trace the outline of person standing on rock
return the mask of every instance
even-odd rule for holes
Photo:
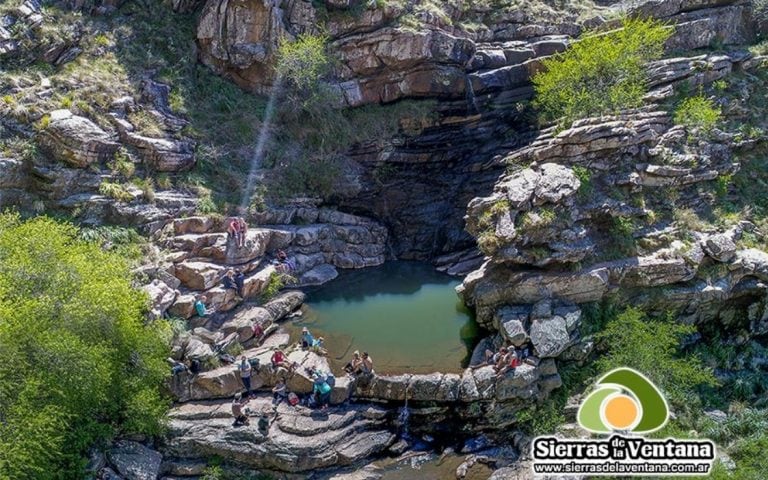
[[[245,241],[248,229],[247,224],[242,217],[238,217],[237,222],[240,235],[238,246],[239,248],[243,248]]]
[[[245,388],[245,396],[248,397],[251,393],[251,381],[252,367],[250,363],[247,359],[245,355],[241,356],[241,361],[238,367],[241,379]]]
[[[240,227],[239,218],[234,217],[229,220],[227,228],[227,232],[230,238],[234,241],[235,247],[239,248],[241,244],[242,232]]]
[[[249,420],[247,416],[244,412],[243,406],[242,397],[241,393],[237,393],[234,398],[232,405],[232,412],[235,419],[233,426],[245,425],[249,425]]]

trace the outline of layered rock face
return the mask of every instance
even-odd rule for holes
[[[676,25],[676,33],[667,45],[670,51],[689,50],[707,46],[715,39],[727,44],[745,44],[753,37],[749,3],[733,1],[615,2],[588,11],[562,10],[542,4],[535,9],[487,9],[479,5],[448,2],[384,2],[384,6],[367,6],[362,2],[234,2],[210,0],[204,5],[197,33],[201,61],[249,90],[268,95],[274,83],[274,64],[279,43],[304,33],[315,34],[320,22],[329,36],[329,52],[338,62],[330,84],[342,105],[353,106],[388,103],[404,99],[438,99],[435,118],[420,126],[421,134],[368,145],[353,146],[349,151],[350,173],[333,201],[342,210],[364,213],[380,220],[392,231],[392,250],[397,257],[428,259],[473,246],[460,219],[470,199],[491,191],[493,182],[503,170],[502,157],[531,140],[532,132],[521,104],[531,98],[530,76],[539,70],[541,59],[562,50],[586,28],[602,24],[608,16],[619,11],[662,18]]]
[[[468,227],[488,256],[485,264],[466,278],[458,293],[477,310],[478,322],[502,333],[523,330],[533,337],[536,325],[532,318],[508,322],[518,311],[529,312],[537,302],[554,300],[568,304],[595,302],[617,293],[635,305],[659,312],[675,309],[689,322],[730,322],[743,317],[749,325],[739,326],[759,335],[765,292],[755,286],[762,281],[764,253],[744,247],[739,240],[745,232],[755,232],[755,225],[745,220],[726,228],[688,226],[680,218],[681,213],[707,210],[714,199],[711,187],[718,178],[727,180],[740,169],[738,154],[753,149],[755,141],[719,131],[705,135],[674,126],[667,113],[650,107],[620,116],[581,120],[564,131],[545,131],[525,149],[514,151],[505,159],[512,171],[499,179],[492,195],[471,201],[466,218]],[[664,60],[651,66],[653,89],[648,96],[650,102],[670,96],[670,85],[700,85],[715,81],[735,70],[748,70],[761,61],[739,54]],[[706,65],[702,70],[691,66]]]

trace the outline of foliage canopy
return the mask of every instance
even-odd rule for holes
[[[621,29],[603,33],[594,32],[585,35],[568,49],[543,61],[543,70],[532,78],[536,94],[535,104],[540,110],[545,121],[559,120],[568,123],[580,118],[611,113],[624,109],[640,106],[647,89],[646,63],[662,56],[664,43],[672,33],[672,29],[653,19],[625,19]]]
[[[132,288],[129,266],[120,255],[102,250],[97,242],[83,240],[74,226],[43,217],[22,221],[16,214],[0,214],[0,452],[0,479],[57,479],[82,478],[85,453],[92,446],[118,432],[133,432],[154,435],[160,432],[167,404],[159,390],[167,371],[164,361],[167,350],[167,324],[160,322],[147,325],[142,321],[147,299],[143,293]]]

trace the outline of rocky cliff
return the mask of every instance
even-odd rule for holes
[[[292,472],[360,464],[375,455],[402,452],[395,440],[403,425],[396,411],[410,401],[413,433],[465,438],[482,433],[497,441],[524,447],[516,426],[521,408],[544,400],[561,385],[560,366],[589,360],[595,341],[583,333],[585,305],[607,300],[660,313],[672,311],[710,336],[723,331],[739,345],[768,333],[765,285],[768,275],[762,191],[764,185],[766,57],[746,49],[760,33],[750,1],[692,0],[626,2],[400,1],[172,1],[168,38],[138,48],[147,38],[125,27],[133,17],[145,22],[158,11],[131,1],[56,2],[52,9],[29,0],[12,2],[0,12],[0,60],[7,71],[0,74],[0,206],[66,215],[83,224],[115,224],[139,228],[156,248],[152,261],[137,270],[151,301],[150,318],[169,314],[187,321],[191,330],[176,337],[172,358],[208,362],[199,375],[177,375],[169,386],[177,401],[162,449],[166,463],[137,443],[116,445],[108,461],[126,478],[200,475],[195,459],[214,455],[255,468]],[[375,266],[392,257],[435,260],[442,270],[467,275],[458,292],[490,334],[478,347],[532,343],[538,360],[498,380],[490,367],[453,374],[381,376],[366,384],[342,378],[333,392],[333,412],[318,420],[309,411],[281,408],[271,436],[231,428],[223,399],[242,389],[234,368],[215,366],[218,349],[241,349],[266,364],[273,350],[288,344],[278,325],[304,301],[301,292],[287,292],[268,302],[258,301],[274,277],[271,253],[284,248],[295,260],[298,285],[319,284],[336,276],[336,269]],[[328,195],[296,191],[248,209],[233,203],[226,213],[245,215],[250,225],[244,248],[234,250],[227,241],[224,215],[213,214],[212,198],[243,189],[264,115],[244,127],[244,135],[229,131],[229,117],[246,117],[265,106],[213,76],[210,70],[252,94],[270,95],[277,82],[274,66],[281,41],[325,33],[334,67],[325,80],[336,110],[381,115],[388,107],[416,104],[429,114],[399,116],[393,133],[352,143],[334,153],[345,168]],[[657,17],[675,26],[663,59],[648,65],[650,89],[643,107],[604,117],[582,119],[566,127],[539,125],[530,106],[532,77],[546,57],[564,50],[587,29],[617,27],[619,14]],[[697,90],[716,100],[725,118],[713,131],[685,127],[673,117],[677,97]],[[218,286],[222,273],[234,265],[246,274],[243,298]],[[205,292],[223,315],[215,320],[193,317],[194,295]],[[287,173],[259,164],[259,182],[266,190]],[[298,350],[289,354],[299,365],[328,367],[324,358]],[[311,380],[302,372],[289,379],[293,391],[310,392]],[[275,372],[264,370],[253,381],[264,391],[276,382]],[[261,346],[252,335],[256,322],[271,334]],[[153,474],[131,474],[136,455]],[[252,402],[258,411],[270,408],[265,391]],[[280,155],[289,157],[295,145],[271,145]],[[173,57],[180,51],[193,52],[191,61]],[[219,144],[210,137],[231,134],[233,139]],[[189,79],[216,85],[206,91]]]

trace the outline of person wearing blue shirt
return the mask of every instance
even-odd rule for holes
[[[313,336],[312,335],[306,327],[305,326],[302,330],[301,340],[302,348],[309,348],[313,346],[315,341]]]
[[[203,295],[198,298],[194,305],[195,310],[198,316],[202,317],[206,317],[214,313],[214,309],[208,309],[205,304],[207,297]]]

